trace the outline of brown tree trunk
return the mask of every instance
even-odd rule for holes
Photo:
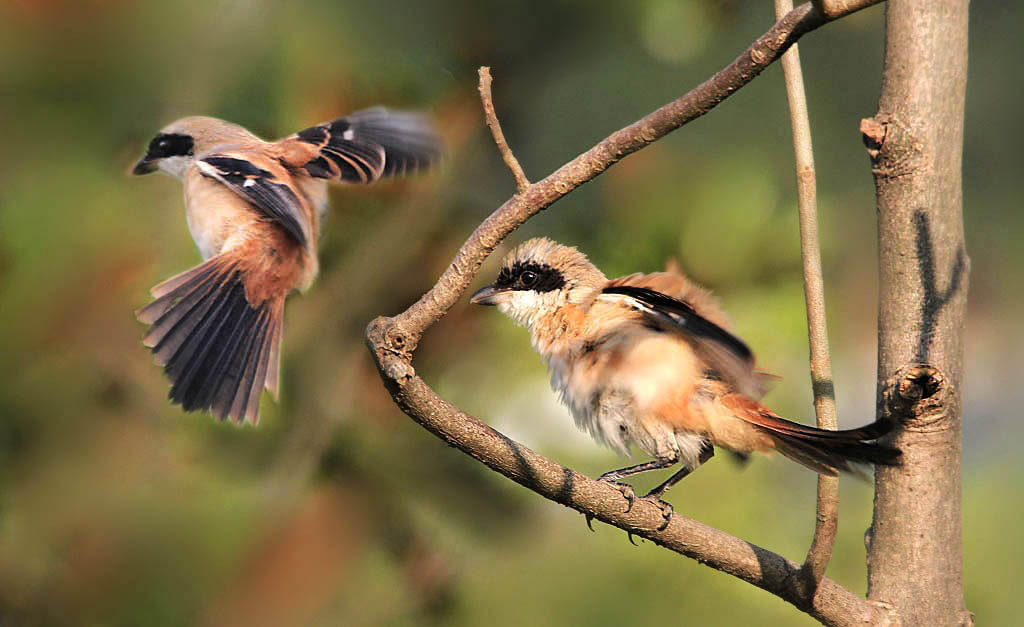
[[[869,599],[889,605],[904,627],[970,624],[963,597],[961,523],[961,410],[963,335],[965,319],[968,265],[963,236],[961,166],[967,59],[968,0],[889,0],[887,7],[885,66],[878,114],[861,125],[873,163],[878,205],[879,290],[878,414],[898,421],[901,427],[892,440],[904,450],[904,466],[877,470],[874,521],[868,540]]]

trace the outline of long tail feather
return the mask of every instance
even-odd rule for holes
[[[242,272],[228,259],[214,257],[199,266],[167,280],[152,290],[157,299],[136,313],[139,320],[152,325],[144,340],[173,383],[168,397],[187,411],[206,410],[220,419],[231,418],[238,422],[259,422],[259,392],[266,386],[276,396],[280,339],[284,296],[254,305],[248,302]]]
[[[723,403],[734,411],[735,415],[756,426],[770,437],[777,450],[790,459],[819,473],[833,476],[841,472],[857,472],[850,464],[900,465],[902,455],[900,450],[880,443],[877,440],[891,431],[895,425],[891,420],[879,420],[859,428],[844,430],[826,430],[785,420],[750,398],[734,394],[723,398]]]

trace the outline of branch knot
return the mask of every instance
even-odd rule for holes
[[[904,424],[919,427],[927,426],[942,420],[945,416],[947,381],[945,376],[935,367],[927,364],[914,364],[901,370],[894,378],[890,378],[884,396],[888,413]]]
[[[862,138],[873,166],[873,172],[877,175],[893,178],[910,174],[924,166],[922,144],[914,130],[899,120],[889,115],[881,114],[875,117],[862,119],[860,125]]]
[[[862,140],[865,146],[869,156],[873,161],[877,160],[880,152],[884,144],[888,128],[887,122],[879,120],[875,118],[863,118],[860,123],[860,131],[862,135]]]
[[[375,360],[380,371],[392,381],[399,382],[415,377],[415,371],[411,364],[412,358],[412,352],[415,348],[418,340],[414,335],[406,332],[393,318],[383,317],[376,317],[368,326],[366,332],[366,342]]]

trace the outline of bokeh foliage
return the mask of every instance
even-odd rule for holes
[[[0,623],[39,625],[444,625],[803,624],[811,620],[763,592],[650,545],[632,546],[615,530],[586,531],[581,517],[509,483],[425,434],[390,405],[362,343],[362,329],[374,315],[398,312],[429,287],[471,229],[514,190],[482,122],[475,87],[477,66],[492,65],[496,103],[508,137],[529,175],[537,179],[606,135],[687,90],[729,61],[772,22],[770,2],[689,0],[497,2],[174,2],[8,0],[0,2],[0,594]],[[140,343],[144,330],[131,316],[156,282],[199,261],[183,221],[179,184],[164,177],[132,179],[124,174],[156,128],[183,114],[222,115],[270,138],[377,103],[433,111],[443,127],[450,151],[441,171],[415,180],[333,191],[318,284],[288,305],[281,403],[265,400],[260,428],[238,428],[180,412],[165,401],[167,383]],[[610,275],[658,269],[671,257],[719,294],[764,367],[785,377],[768,400],[785,415],[811,420],[791,150],[780,69],[775,66],[708,116],[619,164],[526,225],[512,240],[543,234],[581,247]],[[965,162],[965,212],[972,267],[965,409],[965,557],[968,606],[983,623],[1007,625],[1017,620],[1010,584],[1024,555],[1018,524],[1022,388],[1011,380],[1019,353],[1024,222],[1018,194],[1021,82],[1013,52],[1024,10],[1012,2],[974,4]],[[817,31],[801,42],[816,142],[825,269],[841,423],[850,427],[870,420],[874,407],[875,242],[872,180],[856,126],[875,111],[881,69],[883,10],[877,7]],[[448,398],[537,450],[592,475],[622,463],[577,432],[552,395],[524,333],[496,313],[459,306],[426,337],[416,367]],[[813,529],[814,476],[790,463],[756,459],[743,469],[722,455],[671,493],[677,510],[799,560]],[[863,532],[870,519],[871,486],[847,479],[832,577],[858,591],[865,587]]]

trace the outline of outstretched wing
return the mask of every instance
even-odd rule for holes
[[[308,128],[276,143],[283,161],[292,169],[303,169],[311,176],[340,182],[369,183],[383,177],[403,175],[420,171],[435,163],[441,155],[441,146],[439,138],[428,119],[421,114],[395,111],[379,107],[353,113],[344,117]]]
[[[610,285],[602,291],[602,300],[620,300],[624,304],[640,312],[645,324],[657,329],[677,333],[691,345],[708,370],[732,386],[737,391],[757,398],[761,392],[760,378],[754,367],[754,355],[747,345],[737,337],[702,316],[686,303],[649,288],[626,285]]]
[[[241,149],[228,149],[201,156],[196,162],[199,172],[204,176],[217,180],[248,201],[272,220],[277,223],[302,246],[307,246],[312,236],[310,213],[302,201],[302,197],[287,169],[278,161],[258,151]]]

